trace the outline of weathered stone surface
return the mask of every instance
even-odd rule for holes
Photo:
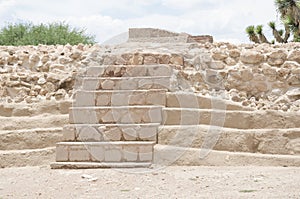
[[[160,123],[162,119],[161,112],[162,107],[156,106],[135,106],[131,107],[86,107],[88,108],[81,107],[71,108],[70,113],[70,123],[85,124],[95,124],[102,123],[106,124],[121,123],[132,123],[130,124],[139,123]]]
[[[267,54],[267,58],[268,64],[270,64],[272,66],[279,66],[283,64],[287,58],[287,52],[283,50],[278,50],[273,52],[268,55]]]
[[[300,51],[298,50],[294,50],[289,53],[291,54],[289,54],[287,59],[289,60],[287,61],[294,61],[298,63],[300,63]]]
[[[258,64],[263,62],[264,60],[264,55],[259,52],[255,51],[243,51],[240,58],[243,63],[248,64]]]
[[[170,89],[170,78],[168,77],[126,77],[120,78],[114,77],[116,78],[85,78],[83,81],[83,85],[82,85],[84,90],[102,90],[100,89],[107,90],[128,90],[159,89]]]

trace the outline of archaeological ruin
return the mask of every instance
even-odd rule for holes
[[[215,42],[211,36],[194,36],[184,33],[175,33],[159,29],[142,28],[129,30],[128,42],[112,45],[93,45],[19,46],[0,46],[0,167],[12,167],[48,165],[55,169],[64,168],[123,168],[177,165],[231,166],[300,166],[300,43],[274,44],[234,44],[223,42]]]

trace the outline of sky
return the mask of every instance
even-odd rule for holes
[[[280,22],[274,4],[274,0],[50,0],[0,0],[0,29],[9,23],[32,22],[35,24],[57,22],[63,21],[74,27],[86,29],[86,34],[95,35],[97,42],[102,43],[108,40],[114,36],[126,32],[130,28],[148,27],[165,29],[175,32],[185,32],[194,35],[212,35],[216,41],[221,41],[237,43],[250,43],[244,29],[249,25],[258,25],[263,24],[266,35],[271,37],[271,31],[267,24],[270,21]]]

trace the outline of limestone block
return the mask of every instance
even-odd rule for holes
[[[254,76],[251,70],[249,69],[244,69],[240,71],[242,81],[246,82],[252,80]]]
[[[283,50],[278,50],[273,52],[266,56],[268,57],[267,60],[269,65],[274,66],[279,66],[281,65],[286,61],[287,57],[287,52]]]
[[[297,139],[293,139],[289,141],[286,145],[286,147],[290,152],[290,154],[300,154],[300,138],[295,138]]]
[[[258,91],[263,92],[269,91],[268,90],[268,85],[264,82],[255,82],[255,87],[256,87]]]
[[[107,90],[112,90],[114,88],[115,84],[115,82],[111,80],[104,80],[101,84],[101,88]],[[95,88],[95,84],[94,86],[91,87]]]
[[[237,64],[237,63],[233,58],[229,57],[227,57],[224,62],[229,66],[233,66]]]
[[[106,158],[104,158],[106,162],[121,162],[122,158],[122,148],[120,146],[116,146],[113,145],[109,146],[105,146],[105,152],[104,157]]]
[[[209,63],[209,67],[210,69],[221,70],[225,68],[227,66],[221,61],[211,61],[213,62]]]
[[[90,161],[90,154],[88,150],[84,145],[79,145],[81,146],[70,146],[69,149],[69,161]]]
[[[280,80],[285,81],[289,75],[291,71],[290,69],[285,68],[281,68],[277,70],[277,76],[278,80]]]
[[[124,100],[122,101],[126,101],[127,99],[127,104],[140,105],[146,105],[146,100],[147,94],[145,93],[132,93],[134,94],[129,94],[127,98],[126,97],[122,99]]]
[[[112,93],[111,96],[111,105],[114,106],[129,105],[129,93],[121,92],[119,93]]]
[[[296,75],[292,75],[287,79],[287,83],[290,85],[295,86],[300,86],[300,75],[298,74]]]
[[[148,69],[147,71],[150,77],[151,76],[171,76],[172,74],[172,69],[168,66],[161,65],[163,66],[158,66],[150,67],[146,68]]]
[[[297,68],[291,69],[291,73],[296,75],[300,75],[300,66]]]
[[[184,61],[183,57],[179,55],[175,55],[174,53],[174,55],[172,54],[170,59],[170,63],[172,64],[181,65],[183,66],[184,65]]]
[[[158,63],[161,64],[169,64],[170,60],[170,55],[159,55],[158,59]]]
[[[129,62],[131,65],[143,65],[144,61],[144,57],[140,54],[137,54],[137,53],[133,55]]]
[[[95,128],[91,126],[86,126],[82,127],[76,127],[76,136],[77,140],[84,141],[82,142],[89,141],[102,141],[103,139],[103,135]]]
[[[69,150],[68,146],[58,145],[56,147],[56,161],[68,161],[69,159]]]
[[[112,100],[111,97],[108,93],[101,93],[97,94],[96,98],[96,104],[94,104],[95,102],[95,100],[89,100],[95,98],[94,94],[95,95],[96,95],[94,92],[93,94],[93,98],[88,98],[88,97],[87,95],[88,102],[84,101],[83,101],[82,105],[86,105],[91,104],[89,105],[103,106],[107,106],[112,105],[113,98]],[[89,101],[91,103],[88,103]]]
[[[138,133],[137,129],[130,127],[132,128],[123,128],[123,136],[126,141],[134,141],[138,139]]]
[[[139,160],[142,161],[152,161],[153,157],[153,146],[139,146]]]
[[[138,135],[141,140],[154,141],[158,140],[157,139],[156,136],[157,138],[157,127],[145,127],[137,129]]]
[[[291,69],[295,69],[300,68],[300,64],[294,61],[286,61],[283,65],[282,67],[285,68]]]
[[[255,51],[243,51],[241,55],[241,58],[240,58],[243,63],[248,64],[258,64],[264,61],[264,55],[259,52]]]
[[[158,63],[157,62],[157,61],[155,57],[150,55],[146,55],[145,57],[144,55],[144,65],[149,65]]]
[[[123,146],[123,152],[124,160],[130,162],[128,161],[132,161],[136,162],[138,159],[138,146],[132,146],[128,145],[126,146],[127,145]]]
[[[288,56],[287,60],[290,61],[294,61],[298,63],[300,63],[300,51],[298,50],[293,50],[293,52],[292,50]]]
[[[120,128],[118,127],[112,127],[114,128],[110,128],[106,130],[103,132],[104,136],[104,139],[110,141],[120,141],[122,137],[122,132]]]
[[[61,114],[65,114],[69,113],[69,109],[72,105],[72,102],[70,101],[60,101],[58,105],[59,110]]]
[[[131,78],[124,80],[119,80],[121,81],[117,82],[116,87],[119,88],[121,89],[119,90],[136,90],[138,87],[139,89],[138,84],[138,80],[136,79]]]
[[[212,57],[214,60],[218,60],[223,61],[228,57],[227,53],[223,50],[223,51],[219,49],[215,49],[213,50],[212,51]]]
[[[102,146],[89,146],[89,149],[92,162],[93,161],[99,162],[103,162],[105,158],[104,147]]]
[[[62,141],[75,141],[76,139],[75,134],[76,128],[75,130],[74,126],[71,126],[67,125],[69,126],[64,126],[63,129],[63,136]]]
[[[237,49],[231,49],[233,50],[229,50],[229,56],[233,58],[237,58],[240,57],[240,51]]]
[[[127,71],[121,76],[135,77],[142,76],[147,76],[147,69],[149,68],[143,67],[133,66],[135,67],[128,67],[125,69],[123,70]]]
[[[165,91],[152,91],[154,92],[150,92],[146,93],[146,95],[145,104],[150,105],[160,105],[165,106],[166,102],[166,95]]]

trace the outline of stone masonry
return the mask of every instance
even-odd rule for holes
[[[129,42],[110,46],[103,45],[27,46],[20,47],[0,46],[0,167],[36,165],[52,163],[52,168],[131,167],[148,167],[152,164],[172,165],[229,165],[238,166],[247,165],[300,166],[300,59],[300,43],[274,44],[242,44],[236,45],[223,42],[214,42],[210,36],[197,36],[154,29],[130,29]],[[57,154],[55,162],[55,147]]]
[[[170,86],[171,68],[167,65],[103,65],[105,66],[92,67],[88,67],[81,80],[82,84],[75,94],[74,106],[70,110],[70,125],[66,126],[63,131],[63,142],[57,143],[56,154],[56,162],[52,164],[52,168],[93,168],[98,167],[102,168],[111,167],[149,167],[153,161],[153,147],[157,142],[158,127],[162,122],[162,109],[166,104],[166,93]]]

